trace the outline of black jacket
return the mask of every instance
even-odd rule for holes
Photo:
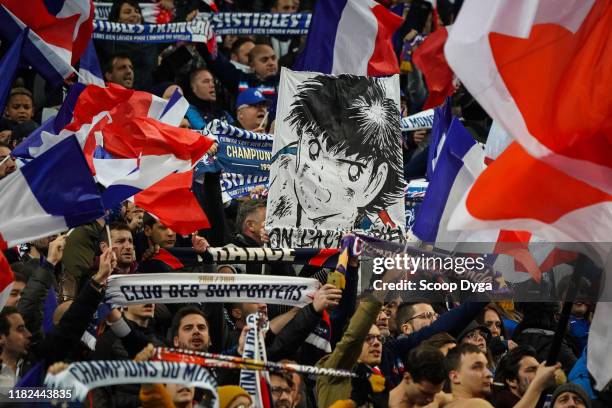
[[[139,396],[140,384],[127,384],[117,386],[97,388],[93,392],[94,407],[101,406],[112,408],[136,408],[142,405]],[[96,349],[92,355],[92,360],[123,360],[131,358],[121,341],[111,330],[106,330],[96,343]],[[126,319],[126,321],[132,330],[140,333],[142,337],[155,346],[164,346],[164,343],[154,331],[152,321],[147,328],[142,327],[131,321]]]
[[[82,288],[74,301],[64,314],[58,324],[45,336],[42,331],[43,305],[48,292],[54,281],[54,267],[46,261],[40,268],[35,271],[24,290],[18,309],[32,334],[29,352],[26,358],[27,362],[23,370],[23,374],[38,361],[43,360],[45,373],[47,367],[56,362],[81,360],[84,347],[81,342],[81,338],[91,321],[94,314],[103,298],[103,293],[98,291],[89,283]]]

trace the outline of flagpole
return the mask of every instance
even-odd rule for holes
[[[112,241],[111,237],[110,228],[108,223],[107,221],[105,227],[107,235],[107,236],[109,243],[109,248],[112,248]]]
[[[557,363],[563,340],[566,334],[573,304],[577,296],[581,278],[582,278],[589,263],[589,259],[585,254],[580,254],[577,261],[571,276],[571,282],[567,290],[562,310],[549,352],[546,361],[546,366],[552,366]],[[536,407],[539,408],[543,407],[546,395],[542,393]]]
[[[580,284],[581,279],[589,262],[589,258],[585,254],[580,254],[571,276],[571,282],[566,293],[562,310],[548,356],[546,360],[546,365],[549,367],[557,363],[559,354],[563,339],[566,333],[573,303],[576,298]]]

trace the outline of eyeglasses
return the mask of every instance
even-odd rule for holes
[[[287,394],[291,394],[292,389],[288,387],[272,387],[271,390],[272,395],[278,398],[279,397],[284,393]]]
[[[380,335],[378,335],[368,334],[365,338],[365,342],[369,344],[371,344],[375,341],[373,340],[378,340],[378,342],[383,343],[384,341],[384,336]]]
[[[469,340],[476,340],[479,336],[483,338],[484,339],[486,339],[486,333],[483,332],[479,330],[474,330],[466,335],[465,338]]]
[[[407,320],[408,321],[410,321],[416,319],[435,320],[437,319],[439,315],[437,313],[433,312],[427,312],[414,316]]]

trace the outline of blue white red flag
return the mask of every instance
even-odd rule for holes
[[[103,200],[106,207],[110,208],[152,186],[174,173],[181,173],[190,172],[191,168],[200,160],[213,144],[213,140],[188,129],[179,128],[167,125],[150,118],[134,118],[131,122],[129,128],[122,132],[117,132],[110,137],[105,139],[105,149],[115,157],[122,159],[122,164],[127,166],[123,172],[118,173],[114,171],[116,160],[112,159],[94,160],[94,166],[100,182],[102,174],[114,176],[107,184],[107,189],[103,195]],[[129,145],[124,144],[125,140],[129,140]]]
[[[539,282],[542,273],[557,265],[574,260],[575,254],[564,251],[528,232],[493,229],[476,231],[462,230],[453,230],[449,228],[449,220],[466,193],[475,181],[485,169],[485,152],[464,127],[458,119],[454,117],[444,140],[439,142],[437,152],[435,166],[422,204],[416,212],[416,218],[411,231],[420,239],[429,243],[435,243],[437,247],[449,250],[504,255],[514,258],[498,257],[495,263],[495,269],[501,271],[505,279],[512,282],[520,282],[532,278]],[[443,112],[441,108],[437,108],[436,114]]]
[[[210,224],[201,206],[198,202],[191,188],[193,183],[193,175],[192,171],[183,171],[168,175],[161,180],[150,187],[134,196],[134,203],[139,207],[156,216],[163,225],[182,235],[186,235],[201,229],[210,228]]]
[[[453,71],[486,112],[505,129],[514,140],[474,183],[451,219],[450,227],[460,229],[480,229],[503,228],[530,231],[552,242],[608,243],[612,224],[612,145],[610,141],[612,96],[608,91],[612,73],[612,41],[609,28],[612,23],[612,1],[570,1],[562,9],[552,0],[524,2],[517,9],[512,1],[466,1],[449,35],[445,48],[445,55]],[[606,259],[608,250],[605,245],[589,245],[595,247],[602,259]]]
[[[176,94],[167,101],[145,92],[134,91],[111,85],[107,88],[90,85],[74,84],[55,119],[46,122],[15,149],[15,156],[27,159],[36,157],[67,137],[76,135],[92,172],[100,183],[108,189],[102,194],[105,207],[110,208],[156,183],[171,173],[188,171],[210,146],[211,141],[194,132],[176,127],[183,117],[188,105],[184,98]]]
[[[444,141],[439,141],[440,150],[435,158],[437,163],[432,173],[429,177],[429,183],[423,203],[416,214],[416,218],[412,231],[420,239],[429,243],[456,242],[462,231],[448,231],[448,221],[457,204],[476,178],[484,169],[484,151],[477,143],[457,118],[453,118]],[[436,116],[444,110],[436,107]],[[436,150],[435,146],[431,146],[430,150]]]
[[[94,180],[89,171],[82,151],[75,137],[68,137],[55,145],[35,159],[0,181],[0,249],[28,242],[67,230],[98,218],[104,215],[100,194]]]
[[[79,68],[79,81],[80,83],[97,85],[101,87],[105,87],[105,84],[99,61],[93,44],[93,40],[90,40],[88,45],[80,59]]]
[[[448,98],[443,106],[436,107],[434,110],[434,116],[428,153],[427,170],[427,177],[431,178],[434,172],[436,165],[438,156],[445,143],[446,139],[453,117],[451,111],[451,105],[450,98]]]
[[[93,3],[89,0],[3,0],[0,6],[0,36],[12,44],[27,27],[29,29],[22,53],[23,60],[35,68],[46,80],[57,85],[74,72],[73,65],[77,62],[87,46],[93,30]]]
[[[331,74],[347,74],[375,76],[389,75],[399,73],[399,64],[393,48],[392,37],[404,20],[374,0],[321,0],[317,3],[304,51],[298,58],[293,70],[312,71]]]

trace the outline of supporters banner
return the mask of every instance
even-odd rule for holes
[[[431,129],[433,125],[434,115],[434,109],[430,109],[405,117],[401,118],[401,128],[402,132],[408,131],[412,131],[424,129]]]
[[[233,13],[199,13],[195,20],[211,22],[214,28],[215,33],[219,35],[287,35],[294,36],[307,34],[313,16],[309,13],[259,13],[235,12]],[[165,11],[156,3],[141,3],[140,5],[145,23],[159,23],[160,17]],[[112,6],[111,2],[95,2],[95,19],[100,20],[107,20]]]
[[[94,25],[93,40],[123,41],[147,43],[164,43],[181,41],[198,42],[208,42],[215,34],[209,21],[202,20],[163,24],[129,24],[99,20],[94,20]]]
[[[253,132],[235,127],[219,120],[215,119],[201,133],[218,141],[217,155],[213,156],[205,155],[195,168],[197,177],[201,177],[203,173],[223,171],[221,181],[222,192],[234,199],[249,195],[250,191],[257,187],[267,187],[269,179],[269,171],[272,147],[273,135]]]
[[[149,302],[158,303],[179,303],[224,302],[235,303],[248,302],[274,304],[279,304],[302,307],[312,302],[313,297],[320,284],[316,279],[292,277],[252,275],[210,274],[185,273],[161,273],[157,274],[114,275],[109,278],[104,302],[116,305],[140,304]]]
[[[237,263],[252,263],[285,262],[297,265],[308,265],[318,267],[335,268],[338,262],[339,249],[335,248],[323,249],[301,248],[284,248],[240,247],[229,245],[222,247],[208,247],[207,252],[212,256],[213,262],[220,263],[226,262]]]
[[[128,360],[113,360],[111,361],[83,361],[70,364],[68,368],[54,375],[48,374],[45,379],[45,386],[49,389],[65,391],[64,395],[68,395],[69,390],[73,400],[83,401],[90,390],[101,387],[125,384],[149,384],[162,383],[183,384],[203,389],[211,393],[214,399],[213,407],[218,407],[218,399],[216,390],[217,384],[213,375],[205,368],[199,365],[182,363],[159,361],[149,361],[139,362]]]
[[[267,358],[265,346],[265,334],[269,329],[269,324],[266,314],[254,313],[247,316],[246,322],[249,329],[245,338],[243,358],[267,362]],[[257,406],[264,407],[269,407],[273,406],[271,399],[270,384],[270,379],[267,371],[245,369],[241,369],[239,385],[251,395],[252,400],[257,402]]]
[[[218,144],[216,159],[227,173],[234,174],[257,175],[268,176],[271,158],[273,136],[268,134],[261,134],[240,129],[222,122],[218,120],[214,120],[207,128],[208,132],[216,137]]]
[[[306,72],[296,72],[283,68],[281,75],[275,136],[274,140],[266,221],[272,247],[338,247],[343,232],[358,231],[388,240],[403,241],[405,232],[403,163],[399,115],[399,76],[380,78],[345,75],[335,76]]]
[[[228,173],[224,172],[222,175],[221,182],[222,191],[228,194],[233,199],[248,196],[251,190],[257,187],[267,187],[269,180],[269,176],[265,175],[246,175],[234,173]]]
[[[213,14],[207,13],[200,13],[196,19],[202,19],[211,22],[217,34],[222,35],[287,35],[294,36],[307,34],[310,24],[312,15],[309,13],[217,13]]]

